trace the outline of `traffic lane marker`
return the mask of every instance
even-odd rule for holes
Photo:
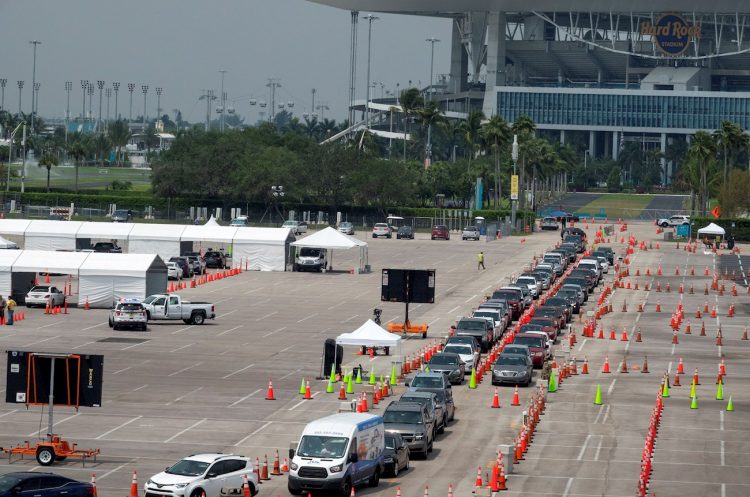
[[[134,417],[113,428],[107,431],[96,437],[96,440],[99,440],[116,431],[132,423],[141,419],[143,417],[140,415],[135,417]]]
[[[227,379],[248,369],[253,367],[256,364],[251,364],[249,365],[244,367],[240,369],[226,375],[221,378],[223,379]]]
[[[186,433],[200,425],[206,421],[207,421],[207,418],[203,418],[190,426],[180,431],[171,437],[167,438],[169,439],[164,440],[164,443],[170,443],[176,438]]]

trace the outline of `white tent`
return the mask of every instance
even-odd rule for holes
[[[91,253],[81,265],[78,272],[79,276],[79,298],[82,303],[87,299],[91,307],[110,308],[121,298],[137,298],[142,299],[151,294],[163,292],[167,285],[167,269],[165,264],[159,256],[154,254],[125,254]]]
[[[12,286],[12,267],[15,262],[22,252],[17,250],[2,250],[0,253],[0,296],[6,297],[11,294]]]
[[[137,223],[133,227],[128,236],[128,253],[157,254],[161,257],[163,261],[167,261],[174,256],[180,256],[182,252],[181,241],[182,234],[186,227],[185,225],[159,224],[153,224]],[[192,250],[192,246],[185,249]]]
[[[69,275],[77,275],[81,265],[91,253],[89,252],[69,252],[63,251],[57,252],[30,250],[23,250],[13,264],[12,269],[14,273],[18,272],[33,273],[43,272],[64,274]]]
[[[232,256],[233,264],[237,266],[242,264],[243,270],[246,265],[248,270],[274,271],[285,271],[287,262],[290,258],[290,245],[296,238],[289,228],[274,228],[238,227],[233,240],[233,249]]]
[[[76,243],[77,232],[83,223],[79,221],[34,220],[30,223],[25,232],[24,248],[27,250],[74,250],[77,248]]]
[[[364,324],[354,331],[350,333],[343,333],[336,338],[336,343],[340,345],[381,347],[393,347],[400,346],[402,340],[400,336],[387,331],[370,319],[368,319]]]
[[[77,239],[87,239],[89,244],[91,240],[117,240],[121,242],[127,241],[130,233],[135,225],[133,223],[97,222],[83,222],[78,230],[77,235]]]
[[[23,236],[31,221],[27,219],[0,219],[0,234],[4,235],[8,235]]]
[[[714,223],[711,223],[705,227],[698,230],[698,236],[704,235],[709,236],[725,236],[725,230],[719,226]]]
[[[334,228],[330,226],[291,244],[296,247],[301,247],[324,248],[329,250],[338,249],[350,249],[358,246],[360,250],[360,273],[364,270],[368,260],[367,243],[352,236],[347,235],[340,232]],[[328,261],[332,261],[331,256]]]
[[[182,242],[199,242],[202,244],[203,242],[215,244],[216,243],[228,245],[230,248],[236,234],[238,227],[234,226],[223,226],[216,224],[207,224],[203,225],[192,225],[186,226],[181,236]]]
[[[204,225],[205,226],[220,226],[218,222],[216,220],[213,214],[211,216]]]
[[[0,237],[0,249],[17,249],[18,245],[14,242],[6,239],[1,236]]]

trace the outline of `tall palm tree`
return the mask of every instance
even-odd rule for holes
[[[494,115],[486,122],[481,126],[480,135],[493,151],[494,155],[495,171],[494,175],[496,207],[500,206],[501,193],[500,166],[500,162],[501,150],[507,146],[512,140],[512,132],[506,121],[500,115]]]
[[[417,110],[423,106],[424,100],[418,88],[412,88],[404,89],[401,93],[399,100],[402,110],[404,122],[404,127],[406,134],[410,134],[410,118],[415,114]],[[403,158],[406,162],[406,153],[407,147],[406,138],[404,139]]]
[[[116,149],[116,162],[117,166],[121,166],[122,148],[126,146],[131,136],[128,124],[124,119],[119,119],[109,124],[107,134],[112,144]]]
[[[716,152],[716,143],[713,137],[708,133],[704,131],[697,131],[694,136],[689,151],[689,155],[693,158],[692,164],[695,169],[694,176],[697,181],[698,191],[698,197],[701,215],[705,216],[707,212],[708,202],[708,178],[711,168],[715,164]]]
[[[484,121],[485,117],[484,113],[478,109],[472,109],[469,112],[465,121],[461,122],[461,131],[463,139],[467,147],[468,153],[468,157],[469,163],[474,158],[480,146],[482,122]]]
[[[47,151],[40,159],[38,163],[38,167],[45,167],[47,171],[47,175],[46,190],[48,194],[50,191],[50,175],[52,166],[56,166],[58,163],[58,158],[54,155],[48,152]]]
[[[713,135],[718,145],[722,149],[723,163],[723,182],[726,183],[728,175],[729,157],[738,149],[743,149],[741,142],[744,135],[741,127],[731,121],[723,120],[719,129],[715,131]]]
[[[75,191],[78,192],[79,174],[79,167],[81,163],[85,158],[87,154],[87,148],[82,138],[69,144],[68,151],[69,156],[73,158],[74,162],[75,172]]]
[[[422,126],[427,128],[427,136],[425,146],[425,169],[427,169],[432,157],[432,125],[443,125],[446,121],[445,117],[435,101],[428,101],[423,108],[416,110],[417,119],[422,125]]]
[[[524,115],[520,115],[515,120],[511,127],[514,134],[518,135],[520,164],[519,173],[519,191],[523,192],[526,188],[526,168],[527,154],[526,154],[523,146],[525,142],[533,137],[536,130],[536,126],[533,120],[528,116]],[[522,194],[520,204],[525,205],[525,198]]]

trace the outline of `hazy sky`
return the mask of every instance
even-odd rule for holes
[[[38,109],[41,116],[62,117],[65,111],[64,81],[72,81],[71,115],[81,114],[81,80],[120,81],[119,113],[127,118],[129,110],[128,82],[137,83],[133,98],[133,116],[143,114],[142,83],[150,86],[147,98],[148,116],[156,115],[155,86],[164,87],[160,105],[165,113],[178,107],[187,121],[205,120],[205,103],[197,101],[202,89],[212,88],[219,94],[220,69],[226,69],[225,88],[231,105],[250,122],[257,121],[259,108],[249,106],[249,98],[270,101],[267,78],[280,78],[282,86],[277,92],[277,101],[295,101],[294,112],[298,116],[311,108],[311,88],[317,88],[316,104],[327,103],[331,109],[325,117],[345,118],[348,95],[350,12],[299,0],[22,0],[0,0],[0,78],[8,78],[4,105],[15,113],[18,107],[17,80],[25,80],[22,109],[26,112],[31,110],[32,38],[42,42],[37,49],[37,82],[41,83]],[[451,25],[449,20],[406,16],[380,15],[381,19],[373,23],[371,81],[383,81],[390,90],[400,81],[402,89],[409,80],[429,82],[430,48],[425,39],[434,36],[442,40],[435,49],[435,74],[448,73]],[[367,22],[360,21],[357,98],[365,98]],[[98,115],[98,89],[94,97],[94,114]],[[109,106],[114,118],[114,95]]]

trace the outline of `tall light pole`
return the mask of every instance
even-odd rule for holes
[[[66,104],[65,127],[65,143],[67,146],[68,140],[68,131],[70,115],[70,94],[73,85],[71,81],[66,81],[64,85],[65,90],[67,95],[66,96]]]
[[[112,94],[112,89],[110,88],[106,88],[105,91],[105,95],[107,99],[106,116],[106,123],[109,123],[110,119],[110,102]]]
[[[36,88],[35,74],[36,68],[36,54],[37,46],[42,42],[35,40],[28,42],[33,45],[33,58],[32,81],[32,107],[30,129],[31,134],[33,135],[35,131],[34,124],[34,115],[36,107],[35,104],[35,95],[34,95]]]
[[[101,125],[102,121],[102,101],[103,89],[106,81],[100,80],[97,81],[97,86],[99,90],[99,112],[97,124],[97,131],[98,131]]]
[[[356,92],[356,64],[358,33],[358,18],[359,12],[352,10],[351,13],[351,28],[350,51],[349,97],[348,108],[348,112],[349,126],[353,126],[355,118],[354,104]]]
[[[94,89],[94,85],[93,83],[89,83],[88,87],[89,105],[89,112],[88,110],[89,118],[92,122],[93,120],[93,101]]]
[[[368,21],[368,40],[367,63],[367,77],[366,75],[367,83],[366,97],[365,120],[366,129],[369,129],[370,125],[369,118],[370,90],[370,82],[371,60],[371,51],[372,29],[372,22],[380,18],[369,13],[368,15],[362,17]]]
[[[0,89],[1,93],[0,100],[0,110],[5,110],[4,108],[4,104],[5,90],[7,83],[7,78],[0,78]]]
[[[160,97],[161,97],[163,91],[163,87],[156,87],[155,89],[157,96],[157,119],[160,119],[161,115]]]
[[[512,148],[513,174],[516,175],[517,168],[517,164],[519,153],[519,148],[518,137],[514,133]],[[518,202],[518,198],[513,199],[513,194],[511,189],[511,219],[512,229],[515,229],[517,206]],[[518,195],[518,192],[515,194]]]
[[[119,82],[113,82],[112,84],[115,96],[115,120],[119,120],[118,107],[118,96],[120,84]]]
[[[220,96],[220,103],[221,107],[219,128],[223,133],[224,129],[224,125],[226,102],[226,96],[224,92],[224,82],[225,74],[227,71],[223,69],[219,71],[221,75]]]
[[[22,97],[22,91],[25,82],[23,80],[19,80],[18,79],[17,84],[19,91],[19,99],[18,110],[18,114],[21,115]]]
[[[40,88],[41,84],[40,82],[37,82],[33,84],[33,91],[35,98],[35,104],[34,102],[35,107],[33,109],[33,113],[38,113],[39,93]]]
[[[440,42],[440,40],[434,37],[430,37],[425,40],[431,44],[431,48],[430,71],[430,85],[429,89],[430,93],[430,100],[432,100],[433,95],[434,91],[433,87],[434,67],[434,49],[435,43]]]
[[[315,110],[315,94],[317,90],[314,88],[312,88],[311,93],[312,93],[312,97],[311,114],[314,114]]]
[[[143,128],[145,132],[147,118],[146,117],[147,108],[146,107],[147,95],[149,87],[148,85],[142,85],[141,88],[143,93],[144,99],[143,123]]]
[[[127,87],[130,94],[129,116],[129,122],[132,122],[132,114],[133,96],[133,92],[135,88],[135,84],[131,83],[128,83]]]
[[[282,87],[279,78],[269,78],[268,82],[265,86],[270,88],[271,104],[269,115],[269,122],[273,122],[275,117],[276,108],[275,99],[275,95],[276,89]]]
[[[202,90],[203,94],[199,98],[199,100],[206,100],[207,107],[206,114],[205,131],[208,132],[210,127],[210,119],[211,105],[211,101],[216,98],[214,95],[213,90]]]
[[[85,110],[86,104],[86,94],[89,83],[88,80],[81,80],[82,94],[82,118],[85,124],[86,114]]]

